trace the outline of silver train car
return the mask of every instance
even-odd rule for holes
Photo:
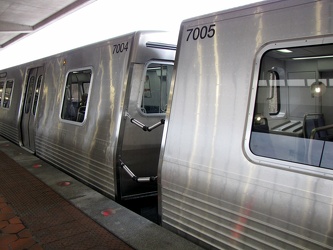
[[[46,58],[0,71],[0,134],[18,144],[40,157],[118,201],[156,195],[157,191],[156,175],[165,114],[173,67],[176,39],[172,39],[167,33],[142,31],[128,34]]]
[[[333,249],[333,97],[333,0],[272,0],[184,20],[180,27],[177,48],[165,40],[168,36],[155,32],[136,32],[23,65],[0,71],[0,134],[118,201],[158,195],[158,212],[161,225],[207,249]]]
[[[159,164],[159,213],[162,225],[209,249],[333,249],[333,31],[333,0],[290,0],[286,1],[268,1],[185,20],[181,24],[170,96]]]

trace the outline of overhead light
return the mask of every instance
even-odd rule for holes
[[[329,58],[333,58],[333,55],[328,55],[326,56],[317,56],[309,57],[305,57],[291,58],[294,60],[305,60],[320,59]]]
[[[279,51],[277,52],[286,53],[292,53],[292,51],[288,49],[280,49],[276,51]]]
[[[326,91],[326,86],[323,82],[319,81],[317,82],[312,83],[310,88],[311,92],[311,96],[314,97],[319,97],[323,95]]]

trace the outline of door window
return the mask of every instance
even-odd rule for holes
[[[29,80],[28,85],[25,101],[25,110],[24,110],[27,115],[30,111],[33,95],[34,88],[35,76],[30,76]]]
[[[34,97],[33,110],[33,115],[37,114],[36,113],[37,106],[40,93],[40,90],[43,77],[42,75],[39,75],[37,81],[35,91]]]
[[[142,93],[140,105],[140,109],[142,113],[147,114],[163,114],[166,112],[169,93],[170,89],[171,80],[173,69],[173,64],[169,63],[151,62],[146,68],[144,78],[142,81]]]
[[[2,105],[2,98],[4,90],[4,83],[2,80],[0,83],[0,108]]]

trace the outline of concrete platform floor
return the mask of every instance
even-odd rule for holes
[[[125,208],[94,190],[16,145],[0,136],[0,250],[25,250],[48,249],[53,250],[92,249],[101,250],[106,249],[171,250],[198,250],[202,248],[156,224]]]
[[[49,187],[31,174],[2,152],[0,152],[0,234],[0,250],[12,250],[27,249],[31,250],[44,249],[120,249],[129,250],[134,248],[129,246],[72,205]]]

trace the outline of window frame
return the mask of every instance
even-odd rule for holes
[[[34,90],[34,94],[32,108],[32,112],[33,116],[36,116],[39,104],[39,100],[41,93],[42,86],[44,78],[44,75],[42,74],[38,74]]]
[[[167,107],[165,111],[166,112],[154,113],[149,113],[143,112],[141,107],[144,93],[144,86],[147,73],[149,65],[154,64],[165,65],[169,65],[173,66],[173,70],[174,72],[174,63],[173,61],[163,60],[151,60],[147,62],[146,62],[141,80],[140,81],[140,85],[137,103],[137,107],[138,111],[142,116],[151,117],[164,117],[166,114]],[[170,93],[170,89],[172,82],[173,72],[171,74],[169,90],[167,96],[166,101],[166,105],[168,105],[169,101]],[[161,101],[161,96],[160,99]]]
[[[13,92],[15,83],[15,80],[13,79],[6,79],[5,82],[3,90],[3,100],[1,104],[1,107],[5,109],[10,109],[12,101]],[[4,106],[4,99],[6,98],[6,94],[7,86],[8,82],[11,82],[12,84],[11,90],[9,98],[9,106],[7,107]]]
[[[89,108],[89,104],[90,100],[91,92],[93,81],[94,75],[94,71],[92,66],[87,66],[89,67],[74,68],[67,70],[67,71],[64,83],[63,84],[62,96],[60,108],[59,113],[59,118],[62,122],[78,126],[83,126],[86,122],[87,115]],[[62,118],[63,109],[67,83],[70,73],[84,71],[86,70],[90,70],[91,72],[91,74],[89,86],[88,97],[86,102],[87,104],[86,105],[84,117],[82,122],[71,120],[66,119]]]
[[[2,84],[2,88],[1,86],[0,89],[2,89],[0,93],[0,108],[3,108],[3,103],[5,88],[6,83],[6,79],[4,79],[0,81],[0,84]]]
[[[249,161],[255,164],[291,171],[304,173],[312,175],[316,175],[325,176],[325,178],[333,179],[333,170],[321,167],[317,167],[312,165],[308,165],[303,163],[289,161],[285,159],[278,159],[257,155],[252,152],[250,142],[251,140],[252,126],[254,122],[255,116],[256,99],[257,95],[260,76],[261,62],[266,53],[272,50],[287,48],[307,47],[333,44],[333,36],[329,36],[324,38],[303,39],[299,40],[286,41],[272,42],[268,43],[259,49],[255,56],[249,99],[248,108],[245,131],[244,130],[243,151]]]

